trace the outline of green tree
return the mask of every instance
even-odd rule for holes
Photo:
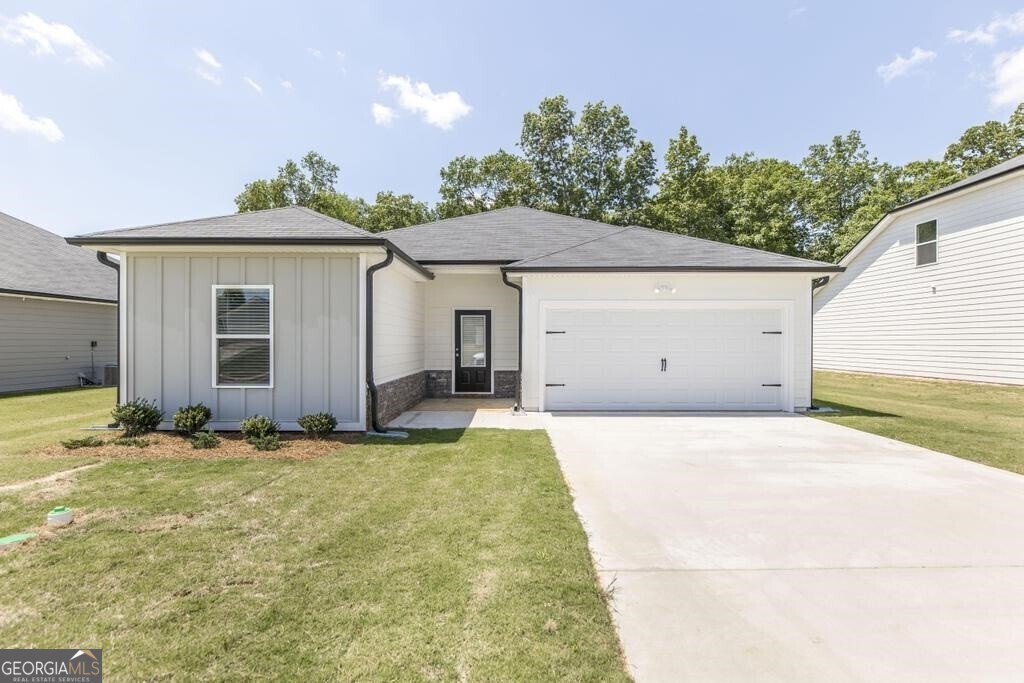
[[[376,232],[429,222],[435,218],[434,213],[426,203],[417,201],[411,194],[397,195],[391,191],[377,193],[375,202],[368,207],[362,227],[371,232]]]
[[[990,121],[968,128],[958,140],[947,148],[944,161],[964,176],[975,174],[1002,162],[1024,153],[1024,103],[1018,105],[1005,124],[998,121]]]
[[[810,257],[830,262],[836,259],[836,235],[860,207],[866,195],[876,181],[880,170],[879,161],[869,155],[858,131],[854,130],[844,136],[835,136],[829,144],[813,144],[800,164],[807,181],[801,199],[801,210],[810,227],[807,249]]]
[[[770,158],[759,159],[749,153],[730,156],[718,170],[721,179],[720,186],[727,207],[726,216],[732,243],[740,245],[790,255],[800,255],[807,240],[807,230],[800,211],[799,202],[805,191],[806,178],[800,168],[791,162]]]
[[[846,223],[835,233],[834,247],[836,260],[840,259],[887,213],[898,207],[955,182],[964,176],[946,161],[927,160],[910,162],[902,167],[883,164],[880,168],[877,180],[864,197],[862,203]]]
[[[500,149],[497,153],[478,158],[470,156],[461,156],[454,159],[441,171],[440,201],[437,206],[437,212],[440,218],[448,218],[510,206],[520,205],[535,206],[537,192],[530,164],[519,156]]]
[[[345,195],[335,189],[340,168],[315,151],[310,151],[297,163],[290,159],[278,168],[277,176],[270,179],[258,179],[247,184],[235,199],[236,206],[239,212],[254,211],[295,205],[304,206],[355,225],[361,225],[367,208],[363,200]]]
[[[543,99],[537,111],[524,114],[519,146],[523,154],[517,155],[501,150],[484,158],[458,157],[441,171],[439,215],[447,217],[516,204],[522,204],[574,216],[620,223],[633,221],[646,203],[655,174],[653,147],[649,142],[639,140],[628,118],[618,105],[609,107],[602,102],[587,103],[578,117],[563,96]]]
[[[727,208],[721,185],[722,177],[710,164],[710,156],[702,150],[697,138],[683,126],[676,137],[670,141],[665,156],[665,169],[657,181],[658,191],[644,209],[642,222],[647,226],[697,237],[722,241],[730,241],[731,236],[726,216]]]

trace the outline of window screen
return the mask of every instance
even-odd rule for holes
[[[272,289],[268,286],[214,286],[214,308],[215,330],[214,341],[215,363],[214,385],[220,387],[269,387],[272,383]]]
[[[917,266],[931,264],[937,262],[937,222],[933,220],[916,225],[916,262]]]

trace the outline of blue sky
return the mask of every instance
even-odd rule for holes
[[[282,160],[316,149],[341,166],[340,190],[371,199],[382,188],[436,200],[439,169],[455,156],[515,148],[522,114],[548,95],[565,94],[575,108],[596,99],[622,105],[643,138],[653,141],[659,156],[681,124],[691,129],[717,162],[729,153],[746,151],[798,160],[810,145],[857,127],[874,155],[895,163],[937,155],[969,125],[1007,117],[1016,101],[1024,99],[1024,5],[977,2],[827,3],[804,0],[739,3],[570,2],[521,0],[513,3],[339,2],[14,2],[0,5],[0,210],[63,234],[229,213],[236,193],[251,178],[271,176]]]

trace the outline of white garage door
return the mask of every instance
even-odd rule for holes
[[[783,410],[782,371],[782,311],[778,309],[594,309],[546,310],[544,389],[546,410]]]

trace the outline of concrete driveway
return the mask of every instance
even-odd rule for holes
[[[1024,477],[805,417],[786,415],[555,415],[544,418],[588,534],[603,584],[612,588],[614,613],[632,673],[641,681],[1017,681],[1024,677]]]

